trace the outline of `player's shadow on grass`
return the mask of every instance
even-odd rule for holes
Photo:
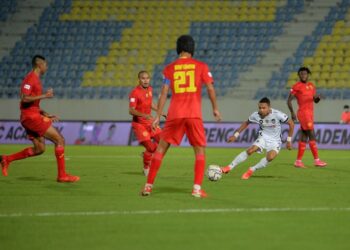
[[[43,181],[47,180],[45,178],[33,177],[19,177],[16,179],[23,181]]]

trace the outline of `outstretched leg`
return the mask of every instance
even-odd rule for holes
[[[259,150],[259,147],[255,145],[253,145],[246,150],[242,152],[238,155],[235,158],[228,166],[224,167],[221,168],[222,172],[226,174],[227,173],[228,173],[233,169],[239,164],[243,162],[251,155],[258,150]]]
[[[42,154],[45,150],[45,141],[43,137],[37,137],[39,138],[34,138],[32,139],[33,147],[29,147],[19,152],[9,155],[4,155],[0,156],[0,164],[2,168],[2,172],[3,176],[7,176],[8,174],[8,170],[10,163],[17,160],[21,160],[26,158]]]
[[[268,151],[266,157],[262,158],[257,164],[250,168],[249,168],[247,172],[246,172],[242,175],[242,179],[244,179],[245,180],[250,178],[253,173],[257,170],[264,168],[277,156],[278,152],[274,150]]]

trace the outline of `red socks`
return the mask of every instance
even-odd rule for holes
[[[203,154],[198,154],[200,155],[196,155],[194,171],[194,184],[197,185],[201,185],[204,177],[205,167],[205,155]]]
[[[65,176],[66,175],[65,170],[65,164],[64,151],[64,147],[62,146],[59,146],[55,147],[55,154],[57,163],[58,171],[58,176],[61,177]]]
[[[143,160],[144,168],[148,168],[150,165],[152,159],[152,155],[154,155],[150,152],[146,151],[143,153]]]
[[[304,154],[306,147],[306,142],[300,141],[299,140],[298,149],[297,160],[301,160]]]
[[[147,180],[147,184],[153,184],[158,171],[161,165],[162,161],[164,155],[162,153],[156,152],[155,152],[152,159],[151,164],[151,165]]]
[[[155,152],[156,148],[157,150],[158,143],[150,141],[149,139],[148,141],[144,141],[140,143],[145,147],[145,149],[148,151],[152,153]]]
[[[316,143],[316,141],[312,140],[314,141],[309,141],[309,145],[310,149],[312,152],[314,159],[318,159],[319,158],[318,155],[318,151]]]
[[[9,163],[16,160],[19,160],[30,157],[35,155],[32,147],[29,147],[21,151],[11,155],[7,156],[6,157],[6,158],[8,162]]]

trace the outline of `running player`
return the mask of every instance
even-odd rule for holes
[[[58,170],[57,182],[75,182],[81,179],[77,176],[69,175],[65,171],[64,147],[65,141],[62,135],[52,126],[52,122],[58,121],[58,117],[54,115],[51,115],[40,109],[40,100],[54,97],[53,91],[50,87],[43,95],[42,91],[42,84],[40,78],[47,70],[47,63],[44,57],[39,55],[37,55],[32,58],[32,64],[33,70],[26,75],[21,85],[20,96],[21,100],[20,104],[21,114],[20,120],[27,133],[28,137],[33,142],[33,147],[29,147],[21,151],[11,155],[2,155],[0,158],[3,176],[7,176],[9,166],[12,161],[18,160],[42,154],[45,150],[45,138],[51,141],[55,144],[55,153]]]
[[[158,109],[157,114],[153,123],[154,127],[158,126],[159,122],[166,100],[169,89],[171,89],[172,94],[166,122],[161,135],[161,139],[151,163],[151,166],[147,181],[141,194],[146,196],[151,194],[154,181],[162,162],[163,158],[171,144],[179,145],[185,133],[195,152],[194,183],[192,194],[196,198],[207,197],[206,193],[201,188],[204,175],[205,163],[205,153],[206,139],[203,125],[201,107],[201,102],[202,84],[206,85],[208,93],[212,106],[214,116],[217,121],[221,120],[221,116],[217,106],[215,90],[213,84],[213,78],[208,68],[207,64],[192,58],[195,50],[195,43],[192,37],[188,35],[183,35],[178,38],[177,43],[177,53],[180,57],[170,64],[166,66],[163,72],[164,78],[161,93],[158,104]]]
[[[288,119],[288,116],[280,111],[271,108],[270,101],[266,96],[259,101],[258,108],[258,112],[255,112],[250,115],[247,121],[243,122],[236,132],[228,140],[228,142],[234,142],[238,138],[240,133],[250,125],[248,124],[254,123],[259,124],[260,128],[258,137],[251,147],[241,153],[232,161],[230,165],[221,168],[223,173],[228,173],[240,163],[246,160],[251,155],[256,152],[261,153],[266,149],[266,157],[262,158],[257,164],[250,168],[242,175],[241,179],[249,179],[254,172],[267,166],[278,154],[281,148],[282,141],[281,140],[281,124],[286,122],[289,126],[289,130],[287,140],[287,150],[292,148],[291,142],[294,129],[294,124],[292,120]]]
[[[295,167],[300,168],[305,168],[302,158],[304,154],[306,147],[307,140],[309,142],[309,146],[313,155],[314,159],[314,165],[318,167],[324,167],[328,164],[320,160],[318,154],[314,129],[314,103],[318,103],[321,99],[321,95],[316,95],[316,88],[313,83],[309,82],[308,78],[311,73],[307,67],[302,67],[298,70],[298,74],[300,81],[294,84],[291,89],[287,102],[293,121],[299,120],[300,124],[300,132],[301,134],[298,146],[298,152],[297,159],[294,164]],[[297,98],[298,108],[297,116],[295,115],[292,104],[293,97]]]
[[[132,127],[135,134],[140,144],[141,144],[145,147],[145,151],[143,153],[143,169],[144,175],[148,175],[150,165],[153,153],[154,153],[158,145],[159,139],[159,135],[162,130],[158,127],[154,130],[152,130],[152,124],[153,118],[151,114],[152,109],[157,111],[157,107],[152,100],[153,95],[152,88],[150,85],[150,74],[146,71],[140,71],[138,74],[139,85],[132,90],[129,96],[129,114],[133,116]]]

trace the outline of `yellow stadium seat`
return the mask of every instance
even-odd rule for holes
[[[310,70],[313,72],[320,72],[321,70],[321,66],[319,64],[315,64],[314,66],[313,64],[311,68],[310,66]]]
[[[316,83],[316,86],[319,88],[323,88],[327,86],[327,81],[322,79],[321,79]]]
[[[330,78],[330,76],[329,72],[321,72],[319,78],[321,80],[325,80]]]
[[[341,67],[340,64],[335,64],[331,67],[331,71],[336,72],[340,72],[341,71]]]

